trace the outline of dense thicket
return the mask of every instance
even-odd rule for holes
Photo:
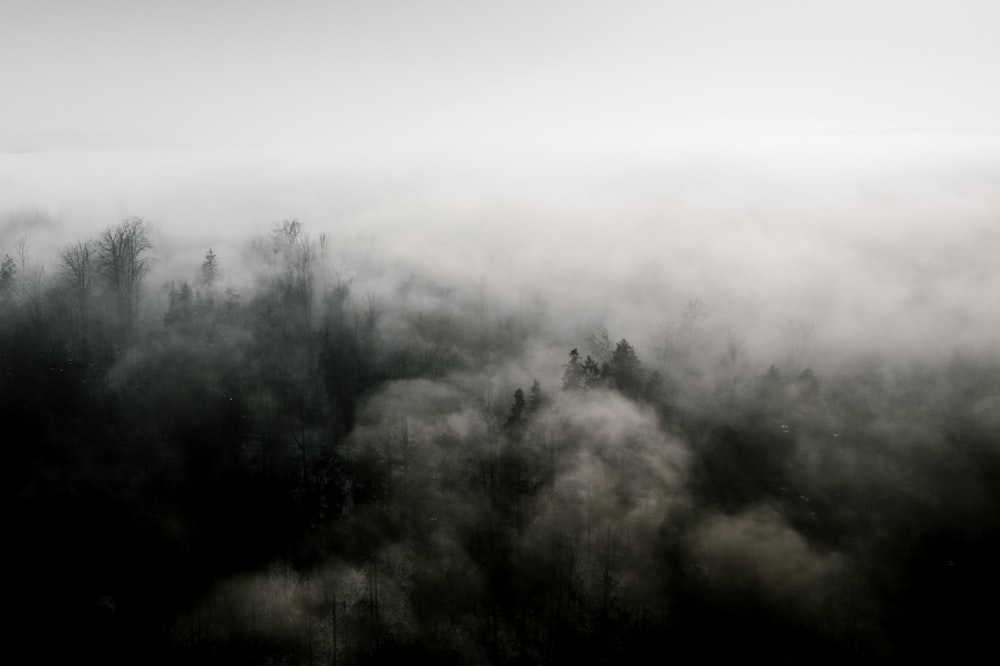
[[[160,311],[145,281],[153,249],[145,222],[132,217],[90,240],[64,247],[53,270],[6,256],[0,267],[0,402],[8,511],[9,595],[17,646],[38,663],[86,656],[131,663],[288,664],[392,662],[421,657],[448,663],[623,663],[732,657],[811,662],[949,657],[988,648],[1000,550],[1000,363],[994,358],[958,356],[939,366],[846,361],[823,376],[783,359],[765,371],[733,363],[739,351],[731,345],[715,357],[692,332],[701,304],[691,302],[657,355],[598,331],[589,341],[555,341],[562,373],[537,376],[525,353],[551,342],[540,325],[470,298],[406,281],[395,295],[357,297],[358,286],[328,264],[327,239],[313,240],[292,220],[252,244],[252,284],[227,283],[227,258],[209,250],[196,271],[169,284]]]

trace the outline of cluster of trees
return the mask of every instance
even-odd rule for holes
[[[55,280],[47,280],[45,267],[30,260],[28,238],[18,240],[17,260],[5,253],[0,269],[0,301],[9,316],[18,306],[30,316],[37,327],[54,322],[42,320],[48,309],[60,309],[65,313],[60,322],[61,331],[75,350],[89,349],[96,343],[108,343],[116,348],[128,343],[137,330],[142,282],[150,268],[152,244],[148,225],[143,219],[132,217],[104,230],[97,238],[75,242],[59,251]]]
[[[951,657],[988,646],[991,617],[975,610],[1000,587],[994,564],[1000,548],[996,483],[1000,477],[1000,360],[984,357],[932,367],[860,364],[821,376],[804,367],[758,370],[711,396],[686,390],[692,370],[673,349],[658,362],[643,361],[633,345],[598,331],[584,356],[573,347],[558,376],[541,376],[528,386],[489,389],[524,363],[528,343],[546,344],[545,332],[476,306],[483,293],[471,294],[469,312],[357,298],[355,283],[330,265],[327,238],[312,239],[295,220],[252,242],[252,284],[222,289],[227,260],[208,249],[195,273],[169,283],[167,305],[157,318],[145,283],[154,251],[146,222],[132,218],[62,250],[51,275],[21,252],[0,264],[0,402],[7,455],[5,487],[13,511],[8,543],[18,639],[40,662],[86,655],[113,662],[309,664],[394,662],[419,658],[452,663],[552,663],[662,660],[665,655],[834,662],[866,658]]]
[[[631,344],[625,339],[620,340],[611,352],[606,330],[603,330],[594,336],[598,342],[596,346],[597,350],[604,350],[605,361],[599,362],[589,355],[581,362],[578,348],[571,349],[563,376],[563,389],[575,391],[599,388],[616,390],[628,397],[635,399],[655,401],[663,390],[663,377],[659,370],[645,372]]]

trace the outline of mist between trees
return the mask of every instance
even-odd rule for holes
[[[735,658],[836,662],[860,659],[958,658],[987,649],[994,617],[981,609],[998,591],[1000,364],[994,355],[966,350],[936,359],[825,356],[808,318],[779,322],[774,357],[756,355],[714,304],[692,296],[675,303],[646,331],[620,331],[585,314],[575,321],[556,321],[543,288],[534,300],[500,298],[503,288],[474,275],[455,285],[416,273],[370,283],[338,263],[330,239],[288,219],[231,254],[208,247],[187,261],[190,270],[154,285],[150,279],[158,251],[149,221],[133,216],[91,238],[69,242],[44,266],[27,237],[0,248],[0,387],[11,525],[7,538],[17,642],[35,662],[85,656],[130,663],[353,664],[412,660],[468,664],[589,663]]]

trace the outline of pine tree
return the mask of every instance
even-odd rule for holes
[[[575,348],[569,352],[569,362],[564,365],[563,382],[563,390],[579,390],[583,388],[584,371],[579,362],[579,351]]]
[[[210,247],[201,266],[201,281],[202,285],[210,289],[213,287],[220,277],[220,271],[217,256]]]
[[[616,388],[630,397],[637,397],[643,387],[641,365],[631,344],[623,338],[616,346],[610,364],[610,373],[614,380]]]
[[[11,298],[14,292],[17,267],[16,261],[7,254],[0,266],[0,302],[5,302]]]
[[[527,406],[527,410],[530,415],[538,411],[543,405],[545,400],[545,396],[542,391],[539,381],[535,379],[531,387]]]
[[[506,422],[505,427],[508,428],[513,428],[521,423],[526,406],[526,404],[523,390],[519,388],[515,391],[514,398],[514,402],[511,408],[511,413]]]

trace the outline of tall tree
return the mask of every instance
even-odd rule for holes
[[[45,286],[45,269],[43,265],[29,262],[29,251],[30,244],[27,237],[20,237],[17,242],[17,247],[19,270],[19,274],[16,284],[18,295],[22,304],[26,305],[33,320],[36,324],[40,324],[42,320],[42,314]]]
[[[599,385],[601,381],[608,373],[608,365],[606,362],[603,368],[595,359],[588,355],[584,361],[582,366],[583,372],[584,384],[586,388],[591,388]]]
[[[526,403],[523,389],[518,388],[514,394],[514,402],[511,408],[511,411],[505,425],[506,428],[514,428],[520,424],[526,407]]]
[[[150,259],[147,255],[153,246],[149,236],[148,224],[140,217],[131,217],[125,219],[116,226],[106,229],[97,241],[97,266],[109,289],[116,303],[120,325],[128,332],[133,331],[137,322],[141,281],[149,269]]]
[[[625,338],[617,343],[610,362],[610,371],[615,383],[616,388],[630,397],[637,397],[643,387],[641,366],[633,347]]]
[[[563,390],[579,390],[583,388],[584,376],[584,371],[580,363],[580,356],[577,348],[573,348],[569,354],[569,361],[563,366],[564,370],[563,377]]]
[[[540,382],[535,378],[531,387],[527,407],[529,413],[535,413],[542,407],[546,400],[546,397],[541,388]]]
[[[0,265],[0,303],[6,303],[13,298],[17,271],[17,262],[11,257],[6,254]]]
[[[88,335],[88,320],[94,273],[94,249],[91,241],[79,241],[59,251],[59,275],[71,299],[72,307],[71,319],[74,338],[79,343],[86,342]]]
[[[201,284],[210,290],[217,282],[221,275],[217,256],[211,248],[210,248],[203,261],[201,267]]]
[[[271,235],[271,260],[276,271],[274,285],[281,300],[285,318],[289,324],[308,334],[311,328],[312,320],[313,290],[313,261],[316,253],[315,248],[298,220],[285,220],[273,229]]]

